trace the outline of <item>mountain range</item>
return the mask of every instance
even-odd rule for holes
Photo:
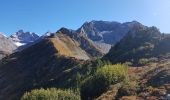
[[[111,46],[112,46],[122,39],[130,30],[133,30],[134,26],[137,25],[141,25],[140,23],[136,21],[123,23],[114,22],[104,21],[92,21],[90,22],[85,22],[81,27],[76,30],[72,30],[64,28],[62,29],[66,29],[63,31],[67,31],[68,35],[69,34],[73,36],[71,37],[80,42],[81,48],[82,48],[86,51],[91,52],[90,57],[91,55],[96,56],[102,56],[102,54],[106,54],[110,50]],[[17,47],[18,51],[28,47],[29,45],[34,44],[35,41],[38,41],[43,38],[52,34],[54,34],[48,32],[44,35],[40,36],[36,34],[33,32],[24,32],[23,30],[19,30],[19,31],[14,33],[9,37],[18,48]],[[98,50],[98,54],[93,54],[97,52],[93,52],[94,48]],[[89,45],[89,49],[88,47],[87,45]],[[92,50],[91,48],[92,46]],[[89,42],[86,42],[87,41]]]
[[[39,36],[31,32],[24,32],[21,30],[8,37],[4,36],[1,32],[0,37],[0,57],[3,58],[0,62],[0,100],[19,100],[25,92],[29,92],[34,89],[47,88],[55,87],[56,88],[66,89],[70,88],[76,89],[80,89],[82,100],[91,100],[95,99],[100,100],[110,100],[114,99],[125,100],[153,100],[166,99],[170,89],[168,86],[170,86],[169,74],[170,72],[169,66],[170,58],[170,35],[168,34],[161,33],[158,28],[153,26],[151,27],[146,26],[136,21],[128,22],[124,23],[104,21],[92,21],[90,22],[85,22],[81,27],[76,30],[66,29],[68,28],[62,28],[57,31],[52,33],[48,32],[44,36]],[[120,69],[121,67],[120,63],[130,66],[126,69],[128,73],[125,73],[125,70]],[[108,70],[107,66],[112,66],[112,64],[116,64],[114,66],[120,66],[113,70]],[[110,80],[110,76],[117,75],[114,80]],[[125,76],[118,76],[122,73],[127,75]],[[126,82],[121,79],[127,78]],[[102,76],[104,72],[106,75]],[[101,71],[100,68],[104,68]],[[114,71],[113,75],[111,71]]]

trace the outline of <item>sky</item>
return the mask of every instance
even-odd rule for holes
[[[148,26],[155,26],[159,28],[161,32],[168,33],[170,33],[170,0],[0,0],[0,32],[4,33],[8,36],[17,31],[21,29],[25,30],[23,31],[28,31],[35,32],[40,35],[41,35],[48,31],[55,32],[61,28],[62,27],[64,27],[72,29],[76,29],[80,27],[84,22],[93,20],[116,21],[123,23],[124,22],[129,22],[134,20]]]

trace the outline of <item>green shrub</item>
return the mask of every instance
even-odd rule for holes
[[[114,65],[108,64],[110,65],[104,65],[106,66],[97,69],[95,77],[97,79],[102,79],[108,82],[108,84],[114,84],[121,81],[125,79],[127,79],[128,75],[128,66],[124,64],[118,64]]]
[[[108,89],[111,84],[113,84],[123,81],[128,80],[128,66],[125,64],[118,64],[114,65],[108,64],[110,65],[104,65],[103,67],[99,67],[94,75],[95,76],[91,76],[87,78],[84,82],[81,87],[81,95],[82,99],[92,99],[99,96]]]
[[[117,95],[118,93],[117,97],[119,98],[123,96],[127,96],[136,95],[139,87],[138,86],[137,82],[133,81],[126,83],[122,83],[122,85],[120,89],[119,88]]]
[[[53,88],[49,89],[45,89],[47,90],[43,89],[39,89],[39,90],[37,89],[33,90],[30,92],[26,92],[21,99],[22,100],[80,100],[80,96],[78,92],[77,93],[69,89],[68,90],[64,90]]]
[[[141,58],[140,60],[139,58],[139,63],[140,65],[144,65],[148,63],[149,61],[149,60],[145,58]]]

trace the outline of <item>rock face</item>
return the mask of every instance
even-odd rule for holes
[[[32,42],[33,42],[39,38],[40,37],[36,34],[31,32],[24,32],[23,30],[19,30],[19,31],[10,36],[10,37],[14,42],[17,46],[20,46],[28,44]]]
[[[16,50],[17,46],[14,44],[12,40],[3,35],[3,33],[0,33],[0,59],[1,59],[7,55],[11,54],[12,53]]]
[[[87,35],[87,37],[93,41],[94,41],[95,44],[99,47],[106,53],[110,50],[111,46],[118,42],[119,41],[131,30],[133,30],[134,26],[138,25],[142,25],[140,23],[135,21],[131,22],[123,23],[116,22],[102,21],[90,21],[92,22],[87,22],[82,25],[77,31],[77,32],[82,33]]]

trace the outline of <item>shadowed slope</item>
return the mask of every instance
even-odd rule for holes
[[[136,26],[136,29],[132,31],[131,31],[119,42],[113,47],[111,49],[108,54],[103,58],[106,59],[112,62],[112,63],[123,62],[129,61],[135,63],[133,64],[137,64],[141,58],[145,58],[158,57],[162,55],[166,55],[166,54],[170,53],[170,46],[169,42],[170,40],[169,36],[160,33],[160,31],[155,27],[148,27]]]
[[[8,58],[3,59],[3,60],[0,64],[0,100],[18,100],[23,93],[37,87],[45,86],[51,82],[53,80],[57,80],[61,73],[65,70],[73,67],[79,64],[82,61],[77,60],[73,58],[65,57],[60,54],[60,49],[56,48],[55,45],[54,38],[48,38],[42,40],[38,43],[22,51],[9,56]]]

